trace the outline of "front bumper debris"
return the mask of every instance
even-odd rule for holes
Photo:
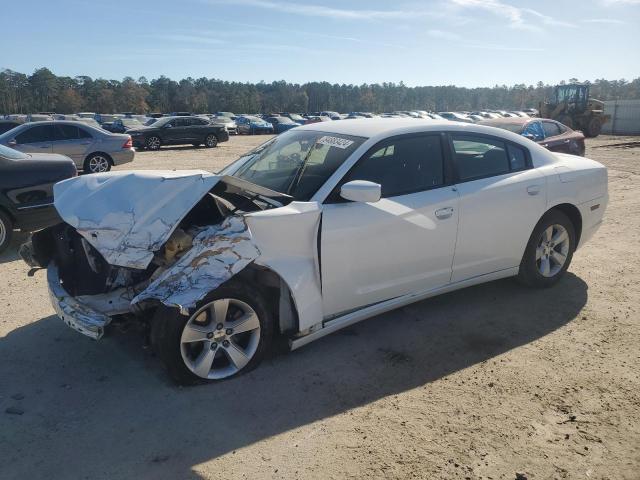
[[[49,294],[52,305],[58,316],[70,327],[78,332],[95,340],[99,339],[103,336],[105,327],[111,322],[111,317],[99,312],[85,304],[81,303],[65,291],[60,282],[57,265],[51,264],[47,270],[47,278]]]

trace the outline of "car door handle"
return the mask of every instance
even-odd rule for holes
[[[532,185],[527,187],[527,193],[532,196],[537,195],[540,193],[540,189],[541,190],[539,185]]]
[[[445,219],[449,218],[453,215],[454,211],[454,208],[450,207],[444,207],[446,208],[442,208],[435,211],[435,216],[439,219]]]
[[[566,139],[562,142],[565,144],[571,143],[570,142],[570,140],[568,139]]]

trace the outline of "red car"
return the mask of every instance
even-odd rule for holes
[[[582,132],[573,130],[565,125],[556,121],[548,119],[530,118],[512,117],[508,118],[492,119],[478,122],[478,124],[500,128],[511,131],[531,139],[549,150],[556,152],[584,156],[585,150],[584,136]]]

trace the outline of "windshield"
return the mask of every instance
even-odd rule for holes
[[[0,156],[8,159],[17,160],[26,159],[30,158],[29,155],[23,153],[0,144]]]
[[[256,148],[238,160],[241,165],[232,175],[257,185],[287,194],[300,201],[308,201],[335,171],[365,140],[364,138],[338,134],[309,131],[297,131],[293,129]],[[232,169],[232,165],[220,173]]]

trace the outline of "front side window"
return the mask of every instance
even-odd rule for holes
[[[16,136],[16,142],[19,144],[26,144],[44,142],[52,141],[54,137],[53,125],[39,125],[26,129]]]
[[[505,174],[510,171],[510,163],[507,155],[505,143],[501,141],[482,137],[478,137],[463,135],[452,135],[452,139],[458,176],[461,181]]]
[[[414,136],[394,139],[383,143],[375,147],[372,152],[360,160],[347,176],[344,183],[354,180],[367,180],[381,185],[382,197],[392,197],[430,189],[444,184],[444,160],[440,137],[436,135]]]
[[[255,149],[239,159],[240,166],[235,171],[234,176],[263,187],[293,196],[295,200],[308,201],[346,159],[364,142],[364,138],[332,133],[309,131],[297,132],[293,129]],[[220,172],[233,171],[237,166],[233,164]]]

